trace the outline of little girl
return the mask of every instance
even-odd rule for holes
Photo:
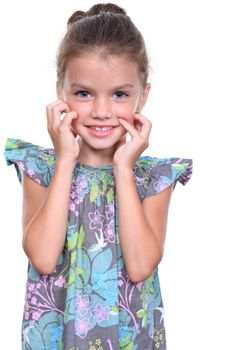
[[[191,176],[192,163],[191,159],[169,158],[160,159],[141,155],[148,146],[151,123],[141,112],[146,102],[150,88],[148,81],[148,58],[142,36],[123,9],[114,4],[98,4],[86,12],[77,11],[69,18],[67,31],[60,45],[57,57],[57,90],[58,100],[47,106],[48,131],[55,149],[42,147],[17,139],[7,139],[5,155],[8,165],[14,164],[23,187],[23,248],[29,260],[26,297],[22,331],[22,349],[33,350],[120,350],[139,350],[166,349],[166,343],[163,314],[163,307],[158,274],[158,267],[163,255],[169,203],[172,191],[178,181],[185,185]],[[126,134],[130,134],[130,140],[126,143]]]

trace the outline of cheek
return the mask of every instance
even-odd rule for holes
[[[73,129],[77,131],[79,127],[79,125],[85,123],[85,122],[87,118],[88,112],[86,108],[85,109],[85,104],[70,103],[69,106],[71,110],[71,111],[75,111],[79,117],[72,120],[71,124],[73,128]]]
[[[130,106],[124,107],[122,105],[122,108],[120,108],[116,111],[115,115],[119,118],[123,119],[132,124],[133,124],[134,116],[135,111],[136,113],[136,106],[134,109],[134,106]]]
[[[90,112],[88,104],[83,103],[71,102],[67,101],[69,102],[67,102],[71,110],[76,112],[78,116],[78,120],[81,122],[85,119],[87,115],[89,115]],[[77,122],[77,120],[73,120],[76,122]]]

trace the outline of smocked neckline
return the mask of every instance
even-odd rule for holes
[[[93,166],[88,164],[77,162],[76,165],[76,169],[80,172],[107,172],[112,173],[113,171],[113,167],[112,165],[98,166]]]

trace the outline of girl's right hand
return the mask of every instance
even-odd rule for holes
[[[58,100],[46,106],[47,122],[47,128],[55,149],[56,153],[57,159],[61,159],[71,161],[75,163],[79,154],[79,144],[73,132],[71,122],[72,124],[72,120],[78,117],[77,113],[75,111],[71,111],[69,105],[62,100]],[[60,118],[63,113],[66,113],[62,121]]]

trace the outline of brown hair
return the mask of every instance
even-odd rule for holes
[[[80,11],[76,11],[69,19],[67,25],[67,31],[60,44],[57,55],[57,80],[60,86],[63,87],[65,71],[68,62],[70,58],[77,57],[88,51],[97,49],[103,57],[107,58],[108,55],[125,55],[131,60],[137,63],[142,83],[144,87],[147,82],[149,65],[148,58],[143,37],[131,20],[124,9],[114,4],[108,3],[106,4],[97,4],[93,6],[86,12]]]

